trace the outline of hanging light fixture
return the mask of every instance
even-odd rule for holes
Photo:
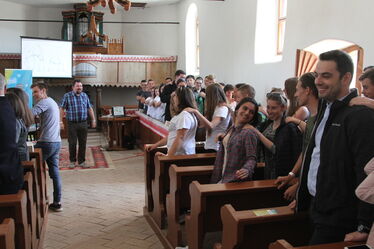
[[[100,5],[105,8],[107,4],[108,5],[112,14],[115,14],[116,10],[116,8],[114,2],[115,2],[123,7],[125,11],[128,11],[130,9],[131,5],[131,1],[127,0],[89,0],[87,3],[87,7],[88,11],[92,11],[94,7],[95,7],[100,4]]]

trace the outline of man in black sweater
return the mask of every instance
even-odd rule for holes
[[[177,87],[177,83],[178,79],[183,78],[187,75],[186,74],[183,70],[177,70],[175,73],[175,80],[170,85],[166,85],[163,90],[161,94],[160,92],[160,98],[162,103],[166,103],[165,112],[165,121],[169,121],[171,120],[170,107],[170,100],[171,94],[175,91]]]
[[[0,73],[0,194],[15,194],[22,188],[23,184],[23,168],[20,162],[16,141],[16,117],[13,109],[9,102],[4,95],[5,81],[4,76]]]
[[[357,96],[357,89],[350,90],[350,84],[353,73],[353,64],[349,55],[339,50],[334,50],[320,54],[316,69],[316,77],[315,82],[322,102],[316,118],[316,122],[309,145],[307,147],[301,173],[300,185],[297,195],[297,210],[311,208],[311,217],[314,227],[314,231],[310,243],[311,245],[344,241],[366,241],[374,219],[374,206],[358,200],[355,195],[355,189],[365,178],[364,166],[374,155],[374,111],[364,106],[349,106],[350,100]]]

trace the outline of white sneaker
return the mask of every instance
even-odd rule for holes
[[[74,169],[75,167],[75,162],[70,162],[69,167],[70,169]]]
[[[90,168],[90,166],[85,164],[85,162],[83,162],[79,164],[80,167],[85,168]]]

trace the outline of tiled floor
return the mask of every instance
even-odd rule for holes
[[[63,183],[63,212],[59,213],[50,212],[44,244],[44,249],[58,249],[62,248],[77,249],[138,249],[142,248],[157,249],[163,248],[157,237],[147,223],[142,215],[142,209],[144,205],[144,180],[143,157],[140,150],[130,150],[132,151],[109,152],[115,168],[109,169],[87,170],[69,170],[61,171]],[[94,145],[105,144],[105,140],[100,133],[89,132],[88,145]],[[51,183],[48,179],[50,198],[52,193]]]

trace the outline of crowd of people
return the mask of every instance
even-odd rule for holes
[[[264,179],[276,179],[279,188],[285,189],[284,197],[290,201],[290,207],[298,211],[309,209],[314,231],[310,243],[317,244],[341,241],[365,241],[373,247],[374,241],[374,183],[373,179],[374,149],[374,68],[366,68],[360,78],[363,88],[363,97],[358,96],[357,89],[350,89],[353,73],[353,64],[349,55],[339,50],[333,50],[320,54],[315,71],[285,80],[284,89],[274,88],[266,95],[266,108],[257,103],[255,87],[245,83],[233,85],[217,83],[211,74],[203,78],[185,74],[184,70],[177,70],[174,79],[166,78],[165,83],[157,86],[153,80],[143,81],[136,97],[139,103],[139,109],[154,118],[166,122],[169,130],[168,136],[147,148],[151,150],[162,145],[167,145],[167,155],[195,155],[196,134],[201,127],[205,129],[205,151],[217,153],[211,183],[239,182],[252,180],[258,162],[265,162]],[[44,159],[48,165],[49,175],[53,182],[53,202],[49,207],[55,211],[62,211],[61,198],[61,180],[58,166],[61,143],[60,130],[63,126],[62,117],[65,112],[69,130],[70,169],[78,165],[85,168],[85,152],[87,136],[87,122],[90,117],[92,127],[96,126],[95,118],[92,107],[80,81],[74,81],[70,92],[65,94],[60,105],[47,95],[47,85],[38,82],[31,86],[35,103],[32,108],[28,108],[28,97],[23,90],[16,88],[5,89],[5,78],[0,74],[0,194],[14,194],[23,186],[23,170],[20,162],[29,159],[26,141],[29,126],[38,118],[41,132],[36,146],[42,149]],[[77,140],[79,147],[77,155]]]
[[[39,123],[39,133],[38,140],[34,147],[41,148],[43,159],[48,166],[49,175],[53,183],[53,202],[49,205],[49,209],[59,212],[63,210],[61,202],[62,194],[62,184],[59,172],[59,159],[61,144],[60,130],[64,129],[63,120],[66,111],[66,116],[68,127],[68,134],[70,165],[69,168],[75,168],[77,159],[77,140],[79,145],[78,154],[78,165],[82,167],[89,167],[85,163],[86,144],[87,136],[87,120],[89,115],[91,119],[91,126],[95,127],[96,123],[94,113],[92,107],[86,94],[82,92],[83,88],[82,84],[79,80],[75,80],[72,85],[72,90],[64,95],[60,106],[51,98],[47,94],[47,85],[43,83],[34,83],[31,87],[34,100],[34,104],[32,108],[28,107],[29,98],[25,91],[19,88],[7,88],[5,91],[5,78],[0,73],[0,148],[0,194],[14,194],[23,187],[23,170],[21,162],[29,160],[29,154],[27,140],[30,126],[35,123]]]
[[[290,207],[298,211],[310,209],[313,231],[310,245],[343,241],[365,241],[373,247],[374,241],[374,230],[372,226],[374,219],[374,183],[373,179],[374,147],[374,68],[366,68],[360,78],[363,88],[363,97],[358,96],[357,89],[350,89],[353,73],[353,64],[349,55],[339,50],[333,50],[320,54],[315,71],[285,80],[284,89],[274,88],[266,96],[266,107],[259,105],[255,99],[256,89],[249,84],[243,83],[235,85],[216,83],[214,77],[209,75],[204,80],[200,77],[188,76],[180,69],[175,74],[175,79],[167,78],[166,83],[159,86],[160,110],[157,120],[170,122],[168,136],[147,149],[151,150],[161,145],[167,145],[167,155],[184,154],[195,154],[195,134],[198,127],[204,127],[206,132],[205,146],[206,152],[217,152],[211,183],[221,183],[245,181],[251,180],[258,162],[265,162],[264,179],[274,179],[280,189],[285,189],[284,197],[290,201]],[[139,107],[147,114],[153,117],[152,100],[158,97],[153,93],[155,85],[144,84],[138,93]]]

